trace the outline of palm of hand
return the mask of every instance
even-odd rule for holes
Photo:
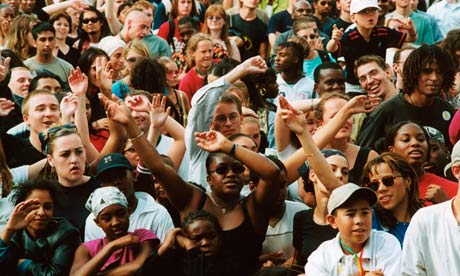
[[[77,96],[81,96],[85,94],[87,90],[88,85],[88,81],[86,76],[82,75],[81,77],[74,79],[69,79],[69,86],[72,92]]]

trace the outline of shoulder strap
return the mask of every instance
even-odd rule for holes
[[[170,45],[172,45],[173,51],[174,53],[175,51],[174,39],[175,29],[175,23],[173,18],[169,18],[171,19],[168,19],[169,27],[169,31],[168,35],[167,40]]]
[[[357,156],[356,161],[354,165],[354,168],[360,168],[362,169],[367,162],[368,156],[371,149],[370,147],[363,147],[365,148],[360,148],[360,149]]]
[[[318,51],[319,55],[323,64],[325,62],[331,61],[330,57],[329,56],[327,51],[319,50]]]

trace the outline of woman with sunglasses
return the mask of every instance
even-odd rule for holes
[[[385,147],[387,151],[400,154],[411,166],[414,170],[417,176],[419,184],[419,193],[421,198],[425,200],[427,205],[435,204],[446,201],[456,195],[458,184],[446,179],[425,171],[424,164],[427,159],[430,148],[427,135],[425,129],[416,123],[409,121],[403,121],[393,126],[388,132],[385,138]]]
[[[420,198],[417,175],[413,169],[405,159],[396,153],[383,153],[383,154],[368,162],[364,168],[363,173],[363,185],[372,189],[377,193],[378,201],[374,208],[373,225],[373,229],[382,230],[386,231],[394,235],[399,240],[402,245],[407,228],[412,217],[416,211],[424,206],[424,201]]]
[[[229,27],[226,21],[226,14],[225,10],[222,5],[218,4],[214,4],[209,6],[206,10],[204,23],[202,32],[209,35],[213,41],[213,62],[215,63],[223,59],[228,57],[241,62],[241,57],[237,46],[234,41],[229,39]]]
[[[184,219],[189,212],[203,209],[216,216],[223,229],[222,240],[223,257],[232,259],[238,275],[250,275],[256,271],[259,265],[258,260],[267,228],[270,212],[270,207],[275,203],[279,189],[279,183],[286,177],[274,163],[267,158],[242,147],[237,146],[216,131],[202,132],[195,135],[198,146],[211,153],[206,161],[207,179],[211,188],[208,194],[197,186],[186,182],[180,177],[174,169],[164,164],[159,153],[143,134],[135,123],[128,108],[121,102],[115,102],[103,97],[108,110],[108,115],[114,120],[125,126],[129,137],[145,166],[151,170],[165,190],[168,197]],[[261,177],[256,190],[245,199],[240,198],[244,168],[243,164]],[[164,110],[165,102],[163,100],[160,108]],[[167,116],[167,112],[163,112],[162,116]]]
[[[80,38],[74,43],[73,47],[80,51],[81,53],[85,52],[88,48],[93,47],[97,47],[97,45],[102,38],[110,35],[110,31],[106,20],[102,14],[96,8],[92,6],[88,6],[80,15],[79,28],[82,31],[79,36]]]

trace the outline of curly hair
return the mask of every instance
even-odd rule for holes
[[[367,163],[363,169],[362,182],[364,186],[369,182],[370,176],[377,173],[377,166],[381,164],[386,164],[391,169],[393,173],[397,172],[406,180],[411,181],[410,186],[407,191],[408,203],[408,211],[411,217],[413,216],[417,210],[425,206],[424,200],[420,198],[419,191],[419,184],[417,174],[411,166],[402,156],[397,153],[392,153],[388,152],[380,155]],[[375,211],[383,226],[388,227],[391,229],[396,226],[397,221],[393,213],[395,211],[384,209],[378,202],[375,206]]]
[[[454,29],[450,31],[449,31],[446,36],[444,40],[439,44],[440,47],[444,49],[454,57],[455,68],[459,68],[460,66],[460,58],[458,54],[457,55],[457,51],[460,51],[460,29]]]
[[[130,77],[131,83],[134,89],[143,90],[147,91],[151,93],[159,93],[163,94],[166,84],[165,70],[164,70],[162,65],[157,61],[146,57],[142,57],[137,60],[132,72],[130,72]]]
[[[191,68],[195,66],[195,61],[193,58],[193,53],[197,50],[198,46],[198,44],[202,41],[209,41],[212,46],[213,42],[212,40],[207,34],[199,33],[195,33],[189,40],[187,44],[186,54],[187,56],[187,62],[190,67]]]
[[[34,190],[43,190],[48,191],[54,203],[57,194],[57,190],[56,188],[58,184],[57,182],[43,178],[39,178],[33,181],[24,183],[19,185],[15,188],[15,192],[11,200],[15,205],[16,205],[26,200]]]
[[[208,221],[212,224],[213,224],[217,233],[221,233],[222,229],[217,219],[213,215],[208,212],[204,210],[198,210],[193,212],[192,212],[187,215],[182,222],[182,231],[186,232],[187,227],[191,224],[199,220]]]
[[[404,64],[403,77],[404,86],[402,92],[404,94],[410,94],[417,88],[420,76],[423,74],[423,70],[432,64],[437,64],[439,70],[442,76],[442,80],[441,89],[444,91],[448,91],[451,87],[455,78],[456,70],[454,61],[451,55],[445,50],[437,46],[423,44],[422,46],[412,52],[408,57]]]

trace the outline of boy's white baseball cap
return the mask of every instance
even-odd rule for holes
[[[350,14],[358,13],[359,12],[364,9],[368,8],[373,7],[378,9],[379,8],[378,4],[378,0],[352,0],[350,6]]]
[[[368,201],[372,207],[377,201],[377,196],[375,192],[370,188],[362,187],[352,183],[348,183],[341,186],[333,190],[331,194],[327,205],[328,213],[332,214],[334,210],[340,207],[346,203],[355,194],[354,200],[364,199]]]

